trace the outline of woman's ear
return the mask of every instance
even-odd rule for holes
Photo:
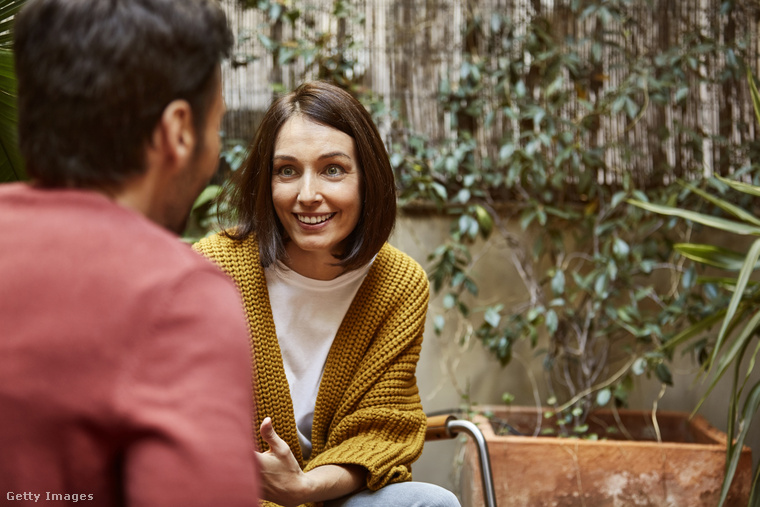
[[[189,103],[185,100],[174,100],[166,106],[154,131],[151,148],[160,152],[163,162],[172,166],[182,167],[186,165],[194,153],[196,138],[193,126],[192,110]]]

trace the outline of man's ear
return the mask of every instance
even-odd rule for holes
[[[162,162],[169,165],[183,167],[192,156],[196,142],[196,138],[193,126],[192,110],[188,102],[184,100],[174,100],[166,106],[154,131],[152,148],[159,151]]]

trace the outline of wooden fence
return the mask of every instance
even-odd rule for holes
[[[249,140],[260,116],[273,98],[272,83],[281,83],[288,89],[315,75],[300,61],[280,66],[266,50],[257,34],[280,40],[296,39],[309,26],[330,35],[335,45],[349,34],[355,44],[350,53],[362,82],[390,106],[395,105],[409,122],[411,129],[435,140],[452,135],[446,113],[436,100],[440,78],[457,79],[465,52],[474,50],[484,57],[495,57],[484,38],[474,40],[463,33],[466,21],[479,17],[487,28],[492,13],[508,15],[519,29],[539,14],[549,20],[554,36],[581,38],[599,29],[590,18],[583,19],[571,14],[568,4],[574,0],[360,0],[349,3],[355,14],[363,16],[364,24],[353,24],[333,15],[334,0],[313,0],[301,2],[302,16],[294,27],[286,22],[273,27],[262,10],[240,8],[236,0],[224,0],[238,39],[238,64],[225,66],[224,75],[228,115],[225,128],[230,136]],[[737,167],[736,154],[729,154],[732,145],[749,145],[759,137],[746,82],[743,76],[720,81],[691,78],[682,84],[688,91],[689,100],[664,104],[641,103],[643,113],[633,122],[621,116],[603,117],[594,137],[585,142],[602,144],[613,139],[641,155],[634,169],[644,182],[664,164],[670,168],[667,178],[680,177],[701,167],[705,174],[730,172]],[[656,54],[689,34],[699,33],[705,38],[732,46],[740,39],[749,65],[757,75],[760,66],[760,6],[756,0],[736,0],[732,16],[721,16],[721,0],[617,0],[628,5],[629,16],[624,25],[613,21],[605,29],[607,41],[626,51],[610,51],[604,55],[604,83],[587,98],[592,101],[626,78],[626,62],[616,61],[621,55]],[[501,141],[515,131],[507,118],[499,117],[490,127],[477,129],[476,138],[488,155],[494,156]],[[611,183],[618,182],[624,172],[630,171],[620,150],[608,150],[605,155],[606,174],[600,175]],[[721,53],[700,62],[694,73],[714,77],[734,53]],[[389,147],[398,135],[388,118],[379,122]],[[657,131],[664,127],[681,133],[663,140]],[[701,159],[686,146],[696,139],[701,145]],[[743,163],[760,155],[751,151],[739,154]],[[501,52],[502,57],[527,59],[530,55]],[[484,89],[486,103],[493,99],[493,90]],[[691,140],[687,132],[698,133]],[[247,56],[247,64],[238,65]]]

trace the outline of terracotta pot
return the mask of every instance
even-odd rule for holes
[[[687,412],[658,412],[656,416],[663,441],[658,444],[650,411],[619,410],[620,419],[634,440],[627,440],[621,431],[610,435],[604,428],[617,426],[612,411],[596,411],[589,418],[590,432],[596,431],[603,440],[597,441],[549,436],[497,436],[489,420],[480,415],[473,419],[480,427],[488,444],[498,507],[524,506],[584,506],[588,507],[623,506],[715,507],[718,503],[725,465],[726,435],[708,424],[701,415],[689,420]],[[462,475],[463,507],[484,505],[476,449],[470,440],[465,448],[465,457]],[[524,435],[532,435],[540,417],[536,407],[478,407],[479,411],[494,411],[494,421],[503,420]],[[752,476],[751,449],[744,447],[726,506],[744,506],[748,505]],[[541,420],[543,427],[551,426],[549,422]]]

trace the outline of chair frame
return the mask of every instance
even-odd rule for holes
[[[444,415],[428,416],[425,441],[433,441],[454,438],[463,432],[473,439],[478,452],[483,490],[484,500],[486,507],[497,507],[489,454],[486,441],[480,429],[473,423],[450,414]]]

